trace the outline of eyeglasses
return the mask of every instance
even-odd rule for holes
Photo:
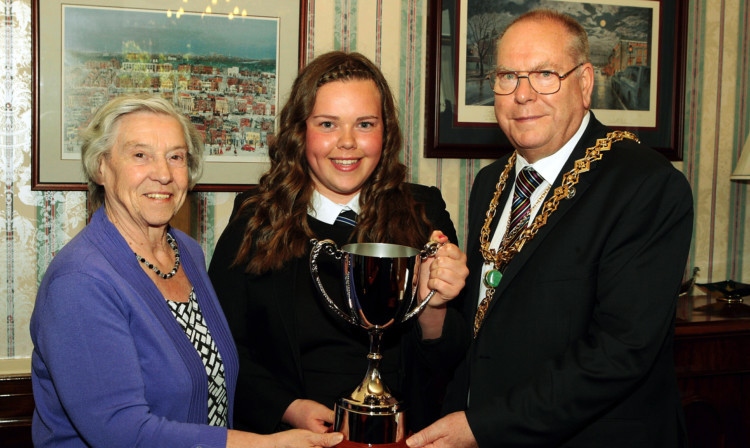
[[[553,70],[528,71],[526,75],[520,75],[514,71],[499,71],[495,73],[493,88],[494,92],[499,95],[508,95],[514,93],[518,87],[521,78],[526,78],[534,91],[540,94],[548,95],[556,93],[560,90],[562,81],[585,63],[580,63],[574,68],[562,75]]]

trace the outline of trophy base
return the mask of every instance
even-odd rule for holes
[[[336,446],[344,448],[376,447],[381,448],[406,448],[405,413],[398,405],[387,407],[370,406],[353,403],[342,397],[334,406],[335,416],[334,431],[343,433],[346,439]]]
[[[354,442],[347,440],[345,440],[334,446],[340,448],[374,448],[372,447],[381,448],[407,448],[405,440],[399,442],[387,444],[367,444]]]

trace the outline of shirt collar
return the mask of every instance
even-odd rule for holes
[[[344,210],[351,210],[358,214],[360,213],[359,198],[361,193],[357,193],[347,204],[337,204],[318,192],[318,190],[314,190],[308,209],[308,215],[322,222],[332,225],[340,213]]]
[[[530,164],[518,153],[515,168],[516,176],[525,166],[532,166],[544,179],[548,184],[553,185],[563,167],[581,138],[590,120],[590,112],[587,112],[574,136],[557,151],[551,155],[539,160],[533,164]]]

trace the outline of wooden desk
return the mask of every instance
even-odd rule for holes
[[[675,335],[675,366],[684,407],[691,448],[750,448],[750,307],[722,304],[710,295],[682,297],[678,305]]]
[[[0,436],[1,446],[5,448],[12,448],[31,447],[31,418],[34,407],[31,384],[30,375],[0,375]]]

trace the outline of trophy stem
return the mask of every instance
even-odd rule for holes
[[[374,362],[379,365],[379,360],[382,359],[382,355],[380,353],[380,347],[382,339],[382,332],[377,330],[372,330],[368,332],[369,336],[369,349],[368,358],[371,364]]]
[[[344,433],[346,440],[337,446],[343,448],[354,448],[373,447],[381,445],[385,448],[405,447],[406,429],[405,411],[403,403],[396,399],[382,380],[378,368],[382,357],[380,350],[382,331],[372,328],[369,332],[370,344],[370,351],[368,355],[368,370],[361,384],[347,397],[339,398],[334,407],[335,415],[334,430]]]
[[[392,395],[389,389],[382,380],[378,367],[382,358],[380,351],[380,347],[382,336],[382,332],[375,330],[376,331],[369,331],[370,345],[370,352],[367,356],[369,361],[367,371],[363,380],[360,384],[351,394],[348,398],[349,403],[356,403],[361,405],[374,406],[382,408],[388,408],[399,405],[399,401]]]

